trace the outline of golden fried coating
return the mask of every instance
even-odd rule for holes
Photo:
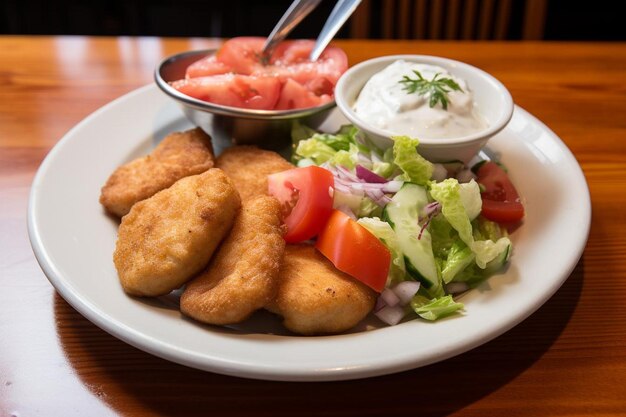
[[[199,174],[213,167],[214,159],[211,138],[199,128],[182,132],[176,132],[169,135],[155,148],[151,154],[134,160],[116,169],[107,181],[101,191],[100,202],[109,212],[120,217],[126,215],[134,204],[151,196],[161,190],[168,188],[178,180],[187,176]]]
[[[277,279],[285,244],[279,202],[271,196],[258,196],[243,203],[242,209],[236,219],[229,237],[224,242],[206,270],[196,278],[188,283],[180,299],[180,306],[183,313],[202,322],[213,324],[230,324],[244,321],[252,312],[265,306],[275,295]]]
[[[374,307],[376,294],[373,290],[338,269],[312,246],[304,244],[286,246],[282,264],[279,275],[279,282],[276,297],[266,308],[283,316],[285,327],[294,332],[307,335],[342,332],[359,323]]]
[[[122,286],[128,294],[143,296],[153,296],[164,295],[181,286],[206,266],[216,248],[229,231],[239,211],[241,203],[239,195],[229,178],[220,169],[211,169],[206,172],[198,175],[183,178],[170,187],[157,193],[153,196],[134,205],[129,214],[123,217],[119,228],[114,260]]]
[[[216,167],[220,168],[231,178],[244,201],[259,195],[267,195],[268,189],[267,176],[274,173],[294,168],[294,166],[276,153],[268,150],[262,150],[252,146],[235,146],[225,150],[216,160]]]

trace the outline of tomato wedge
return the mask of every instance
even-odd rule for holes
[[[334,264],[336,268],[354,277],[378,292],[384,289],[389,271],[391,259],[390,252],[380,240],[344,213],[338,210],[334,210],[331,215],[325,228],[320,232],[315,247]]]
[[[195,62],[189,66],[186,70],[186,78],[192,78],[215,75],[228,73],[232,72],[232,68],[225,64],[217,60],[217,58],[215,55],[211,55]]]
[[[297,82],[291,79],[287,79],[281,91],[279,100],[276,105],[276,110],[284,110],[314,107],[333,100],[331,96],[327,95],[318,96],[313,93]]]
[[[496,163],[488,161],[483,163],[476,171],[477,179],[478,183],[482,185],[485,190],[481,192],[482,202],[482,209],[481,214],[488,219],[500,223],[512,223],[520,221],[524,216],[524,208],[522,204],[518,193],[508,177],[507,173]]]
[[[261,77],[227,74],[210,76],[193,78],[176,81],[171,84],[177,90],[191,97],[222,105],[242,108],[257,109],[274,108],[279,98],[281,87],[280,81],[274,77]]]
[[[260,61],[260,53],[267,39],[259,37],[237,37],[229,40],[224,43],[216,53],[217,60],[232,68],[234,72],[242,74],[250,74],[257,69],[263,67]]]
[[[310,54],[316,42],[310,40],[292,40],[280,43],[277,47],[271,59],[271,71],[275,71],[280,75],[290,77],[302,84],[306,84],[311,80],[322,77],[328,79],[328,81],[334,85],[340,77],[348,68],[348,60],[344,51],[337,47],[331,46],[326,48],[317,61],[313,62],[309,61]]]
[[[317,235],[326,223],[332,211],[333,201],[331,190],[334,185],[334,179],[331,171],[315,166],[297,168],[268,175],[268,193],[278,199],[283,209],[284,221],[287,227],[287,232],[283,238],[289,243],[296,243],[310,239]]]

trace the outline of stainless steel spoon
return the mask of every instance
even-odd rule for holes
[[[273,29],[268,38],[262,50],[262,61],[267,63],[273,51],[277,44],[284,40],[293,29],[308,15],[317,7],[321,0],[295,0],[290,6]]]
[[[333,9],[317,39],[314,47],[310,55],[310,61],[316,61],[341,27],[352,14],[359,4],[360,4],[361,0],[339,0]]]

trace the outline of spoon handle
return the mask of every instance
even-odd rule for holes
[[[338,31],[352,14],[359,4],[360,4],[361,0],[339,0],[333,9],[317,39],[316,43],[310,55],[310,61],[316,61]]]
[[[321,0],[294,0],[290,6],[273,29],[264,46],[262,52],[263,61],[268,61],[276,45],[286,38],[291,31],[309,14],[317,7]]]

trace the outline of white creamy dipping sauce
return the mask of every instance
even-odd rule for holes
[[[441,67],[398,60],[370,78],[360,92],[355,104],[354,109],[358,117],[374,126],[398,135],[405,135],[418,138],[448,138],[465,136],[486,129],[489,125],[477,111],[472,94],[465,81],[454,76]],[[429,104],[430,94],[409,93],[405,88],[405,84],[400,83],[404,76],[417,79],[414,70],[418,71],[424,79],[430,81],[439,73],[438,79],[450,78],[458,84],[462,91],[451,91],[447,94],[448,102],[446,111],[439,101],[432,109]]]

